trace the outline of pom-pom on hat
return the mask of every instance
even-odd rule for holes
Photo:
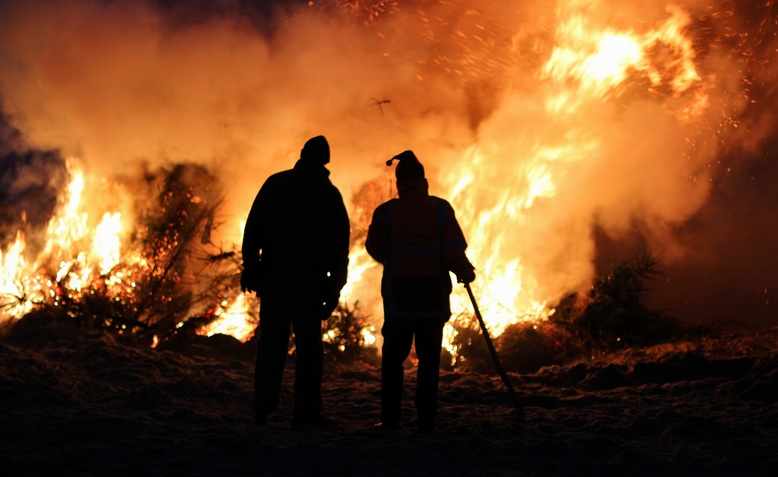
[[[398,182],[406,182],[418,180],[425,178],[425,171],[423,166],[411,150],[406,150],[396,155],[387,161],[386,162],[387,166],[391,166],[394,160],[399,162],[395,169],[396,177]]]

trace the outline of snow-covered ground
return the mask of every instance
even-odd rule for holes
[[[408,369],[405,429],[385,434],[373,428],[379,417],[379,372],[368,363],[328,365],[323,392],[327,415],[335,420],[339,430],[299,432],[290,429],[291,371],[286,374],[283,404],[264,429],[255,427],[252,414],[253,352],[227,340],[203,339],[186,352],[146,349],[110,336],[60,323],[36,323],[0,341],[0,395],[2,400],[0,461],[5,475],[192,475],[471,475],[476,476],[507,475],[776,475],[778,468],[778,329],[760,335],[734,336],[629,351],[588,362],[548,368],[531,375],[513,375],[517,389],[526,404],[526,421],[518,423],[496,376],[448,371],[441,376],[441,413],[437,432],[419,435],[413,425],[412,391],[415,384],[413,369]]]

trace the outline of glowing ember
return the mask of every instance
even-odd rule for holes
[[[360,332],[365,346],[375,346],[377,339],[372,328],[373,327],[365,327]]]

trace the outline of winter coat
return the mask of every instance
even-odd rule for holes
[[[245,268],[256,280],[258,291],[261,297],[284,298],[292,301],[303,300],[317,300],[325,296],[336,296],[346,282],[349,246],[349,220],[341,195],[329,178],[329,171],[321,165],[298,161],[293,169],[277,173],[269,177],[261,187],[254,201],[245,226],[242,250]]]
[[[460,276],[473,269],[465,254],[467,244],[452,207],[446,200],[426,194],[426,190],[385,202],[374,211],[366,243],[367,252],[384,266],[381,288],[387,320],[393,314],[437,315],[447,320],[451,313],[449,298],[452,288],[450,271]]]

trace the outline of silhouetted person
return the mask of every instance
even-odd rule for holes
[[[396,175],[399,197],[380,205],[375,211],[369,228],[366,247],[370,255],[384,266],[381,288],[384,305],[384,314],[382,360],[382,423],[385,428],[396,428],[400,421],[403,380],[403,364],[410,352],[414,339],[418,363],[416,398],[419,428],[430,431],[434,426],[437,407],[438,380],[443,327],[451,313],[449,299],[452,287],[449,271],[454,272],[460,281],[469,283],[475,279],[474,269],[465,255],[466,241],[450,204],[443,199],[429,195],[423,166],[411,151],[406,151],[387,161],[387,166],[397,159]]]
[[[287,355],[290,328],[294,330],[296,358],[294,412],[293,423],[296,427],[319,424],[321,420],[322,339],[321,321],[328,318],[338,303],[339,293],[346,281],[349,243],[349,220],[339,191],[331,182],[325,164],[329,163],[330,151],[325,137],[317,136],[307,141],[294,168],[270,176],[261,187],[254,201],[245,227],[242,250],[244,263],[241,284],[242,289],[257,291],[261,304],[255,379],[256,422],[261,425],[278,404],[283,371]]]

